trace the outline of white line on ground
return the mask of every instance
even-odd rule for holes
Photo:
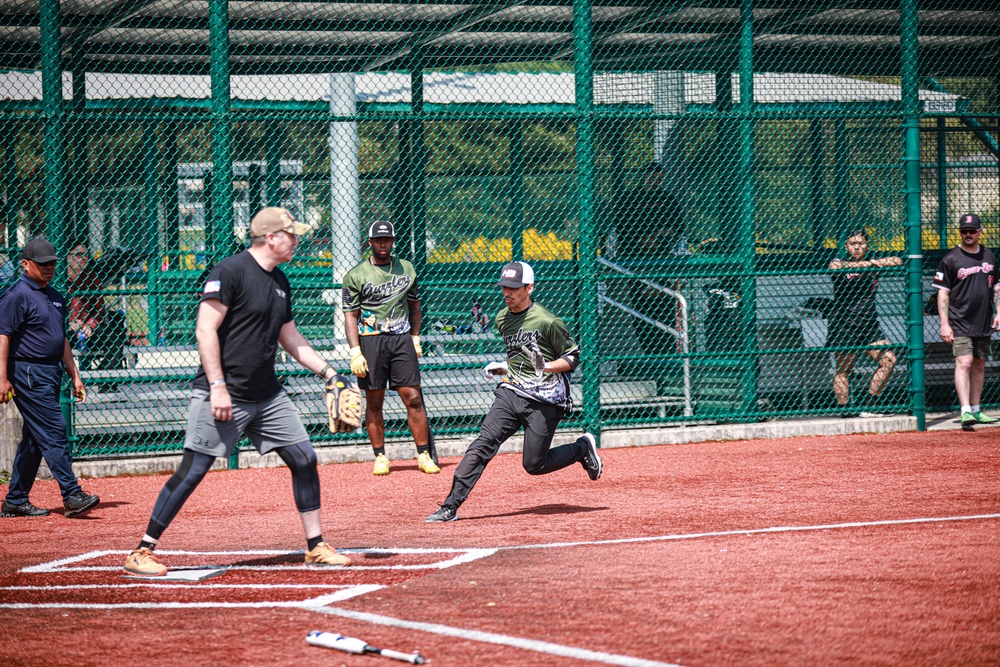
[[[496,547],[496,550],[544,549],[583,546],[593,546],[707,538],[715,537],[827,530],[853,528],[964,521],[1000,519],[1000,514],[975,515],[888,520],[802,526],[786,526],[755,529],[734,530],[699,533],[687,533],[668,535],[591,541],[548,543]]]
[[[596,651],[553,643],[454,627],[438,624],[408,621],[379,615],[336,608],[324,607],[311,610],[320,613],[387,626],[420,631],[474,641],[509,646],[525,650],[625,667],[680,667],[676,664]]]
[[[8,586],[0,587],[0,590],[37,591],[100,589],[114,589],[138,587],[177,588],[189,588],[204,589],[208,588],[225,589],[310,589],[353,588],[353,585],[311,584],[218,584],[200,583],[196,584],[170,583],[160,584],[152,582],[141,582],[126,584],[84,584],[33,586]]]

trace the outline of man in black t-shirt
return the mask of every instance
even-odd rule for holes
[[[309,231],[309,226],[296,222],[284,208],[269,207],[260,211],[251,222],[252,247],[222,261],[213,268],[203,287],[196,328],[201,365],[194,380],[183,457],[179,468],[163,488],[155,504],[145,535],[126,560],[124,571],[136,576],[161,576],[168,572],[153,553],[159,538],[218,457],[228,457],[242,433],[248,436],[261,455],[274,450],[291,470],[294,498],[307,538],[306,564],[346,566],[351,562],[324,542],[321,534],[320,495],[316,455],[295,408],[276,376],[274,366],[278,343],[299,363],[329,381],[336,372],[298,332],[292,315],[290,284],[278,265],[292,259],[299,237]]]
[[[845,243],[845,257],[832,260],[829,265],[834,294],[833,311],[829,316],[829,333],[827,346],[837,348],[864,346],[874,348],[864,352],[879,364],[870,381],[868,393],[859,403],[863,405],[876,403],[891,376],[896,363],[896,354],[888,348],[890,341],[879,325],[876,306],[876,296],[880,274],[870,271],[864,272],[858,270],[902,266],[902,259],[898,257],[871,258],[867,256],[868,238],[863,228],[850,232]],[[846,408],[850,401],[850,379],[860,351],[850,350],[838,350],[833,353],[836,361],[836,369],[833,383],[836,401],[839,407]],[[880,413],[862,412],[860,416],[876,416]],[[856,416],[855,411],[841,414],[846,417]]]
[[[1000,285],[997,281],[998,273],[994,253],[979,243],[982,232],[981,220],[976,214],[966,214],[960,218],[958,224],[962,239],[961,244],[947,253],[941,260],[934,281],[934,287],[939,289],[937,303],[941,322],[940,331],[943,342],[952,344],[956,361],[955,384],[961,407],[961,421],[963,430],[972,430],[975,424],[991,424],[999,420],[982,412],[980,404],[985,372],[985,360],[989,353],[992,329],[1000,329]],[[991,321],[991,301],[996,312]]]

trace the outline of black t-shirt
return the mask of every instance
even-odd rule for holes
[[[980,244],[979,252],[972,254],[968,253],[959,246],[948,252],[941,260],[934,281],[935,288],[949,291],[949,322],[956,337],[975,337],[990,336],[992,289],[997,277],[996,261],[993,252]]]
[[[831,320],[840,326],[868,325],[877,321],[876,294],[879,283],[879,277],[877,273],[869,271],[857,272],[850,269],[842,269],[830,274],[833,285],[834,302]],[[837,261],[844,262],[856,261],[848,257]]]
[[[283,390],[275,375],[275,360],[281,326],[292,320],[291,292],[288,280],[279,267],[270,272],[264,270],[247,250],[222,261],[212,269],[204,285],[201,301],[216,299],[229,308],[218,332],[220,342],[222,367],[230,395],[236,400],[251,402],[266,400]],[[202,389],[209,389],[203,366],[199,369],[192,386]]]

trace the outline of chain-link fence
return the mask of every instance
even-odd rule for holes
[[[288,264],[297,326],[341,372],[348,369],[339,281],[364,255],[367,224],[385,218],[397,225],[396,253],[416,266],[422,296],[424,396],[436,434],[474,431],[490,402],[491,386],[477,370],[502,354],[492,321],[503,303],[495,283],[504,262],[523,258],[537,270],[536,298],[564,319],[585,353],[573,382],[577,409],[564,425],[590,428],[858,413],[922,413],[955,404],[950,346],[941,343],[930,281],[940,256],[959,242],[955,220],[966,212],[982,216],[987,247],[996,245],[1000,214],[998,127],[1000,92],[993,53],[1000,15],[946,6],[810,3],[509,2],[501,3],[122,3],[105,0],[19,2],[2,16],[0,89],[3,282],[17,279],[19,249],[30,236],[44,232],[65,257],[55,285],[72,297],[69,330],[92,398],[67,407],[77,456],[175,450],[182,444],[190,382],[199,363],[193,330],[199,290],[213,264],[247,246],[250,217],[262,206],[281,205],[314,228]],[[282,355],[277,368],[317,442],[356,441],[365,434],[328,434],[319,381]],[[391,397],[385,406],[388,435],[406,433],[406,409]],[[998,403],[997,371],[989,361],[984,403]]]

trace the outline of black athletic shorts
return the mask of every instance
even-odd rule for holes
[[[839,321],[832,317],[830,323],[827,347],[867,346],[879,341],[889,339],[882,330],[877,320],[845,321]]]
[[[420,386],[420,375],[418,361],[410,334],[380,334],[360,337],[360,345],[362,353],[368,364],[369,372],[365,378],[358,378],[358,387],[363,390],[378,390],[387,388],[395,390],[399,387]]]

